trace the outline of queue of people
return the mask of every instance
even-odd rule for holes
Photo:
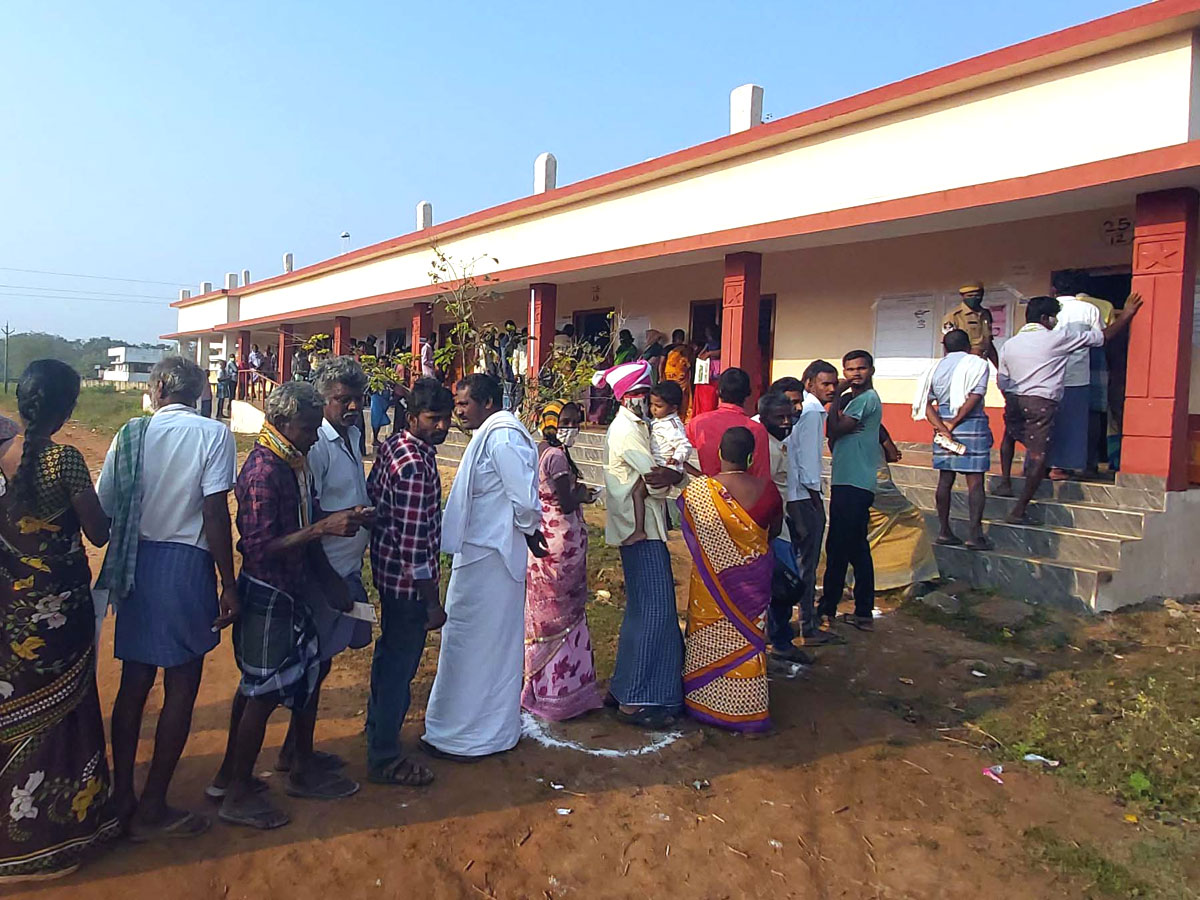
[[[894,488],[887,465],[901,456],[884,427],[870,352],[851,350],[838,368],[822,359],[772,385],[749,416],[750,374],[728,366],[715,378],[713,403],[691,403],[681,378],[701,359],[682,339],[657,352],[631,355],[596,376],[619,404],[606,434],[605,539],[619,549],[626,595],[614,674],[605,693],[597,682],[587,618],[587,531],[581,510],[598,499],[570,455],[585,412],[572,398],[544,405],[536,439],[506,407],[504,381],[484,371],[465,376],[452,392],[434,378],[416,380],[367,477],[361,447],[367,375],[352,357],[333,357],[266,395],[264,429],[239,472],[231,433],[196,410],[208,376],[192,361],[172,356],[155,365],[148,384],[154,415],[131,420],[114,437],[95,489],[79,451],[51,440],[75,407],[80,378],[62,362],[38,360],[20,377],[17,396],[25,433],[0,426],[0,563],[11,652],[0,667],[0,716],[8,759],[0,784],[16,826],[0,835],[0,880],[52,877],[72,871],[88,852],[123,833],[137,841],[192,837],[210,828],[209,815],[168,804],[170,782],[187,741],[205,659],[230,625],[240,678],[232,699],[226,753],[205,792],[223,822],[262,830],[289,822],[256,770],[267,722],[281,705],[289,711],[289,731],[274,765],[293,798],[336,800],[358,792],[343,757],[313,747],[322,684],[339,652],[369,644],[375,614],[362,583],[362,558],[369,552],[380,613],[366,721],[368,781],[382,785],[428,786],[435,774],[400,746],[400,732],[429,630],[443,629],[438,664],[419,745],[432,757],[463,763],[513,749],[520,739],[522,712],[557,721],[608,705],[628,725],[660,729],[682,715],[745,734],[770,729],[768,662],[805,663],[811,647],[845,641],[841,625],[871,632],[875,591],[937,576],[920,513]],[[1026,324],[998,353],[998,378],[1006,399],[1000,494],[1009,488],[1015,443],[1026,446],[1026,483],[1008,519],[1019,523],[1049,465],[1072,357],[1120,334],[1142,305],[1135,294],[1101,331],[1073,319],[1058,329],[1059,298],[1030,299]],[[952,327],[913,407],[934,428],[941,544],[959,542],[950,526],[949,499],[958,473],[968,478],[969,548],[986,549],[981,520],[992,438],[983,409],[991,344]],[[95,681],[95,636],[109,606],[116,616],[114,649],[123,669],[111,720],[111,770]],[[444,509],[436,454],[455,417],[472,433]],[[139,791],[134,766],[145,705],[160,668],[164,687],[151,762]],[[678,527],[692,559],[685,631],[680,634],[668,536]],[[94,593],[81,538],[107,548]],[[439,601],[442,551],[454,557],[444,608]],[[234,492],[241,567],[236,573],[228,494]],[[1067,429],[1086,427],[1077,402],[1066,407]],[[852,573],[853,612],[837,615]],[[831,454],[827,519],[823,456]]]

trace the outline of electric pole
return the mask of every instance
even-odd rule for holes
[[[10,339],[13,332],[7,321],[2,331],[5,339],[3,369],[4,394],[8,394],[9,374],[9,355]]]

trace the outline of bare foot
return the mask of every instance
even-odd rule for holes
[[[1001,480],[998,486],[992,490],[992,495],[998,497],[1011,497],[1015,496],[1011,480]]]
[[[642,541],[647,540],[647,536],[644,530],[636,530],[624,541],[622,542],[621,546],[631,546]]]

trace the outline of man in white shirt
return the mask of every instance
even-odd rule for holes
[[[233,621],[238,606],[227,495],[236,478],[236,447],[231,432],[220,422],[199,416],[195,408],[207,375],[193,362],[175,355],[155,364],[148,381],[154,412],[153,418],[132,420],[112,442],[98,485],[98,496],[116,531],[128,528],[127,538],[110,543],[109,552],[122,558],[105,561],[105,572],[132,566],[131,578],[108,583],[132,584],[129,591],[113,590],[117,613],[115,656],[123,661],[121,681],[112,716],[114,795],[117,811],[133,835],[147,839],[160,835],[185,837],[201,833],[209,826],[205,816],[166,806],[167,788],[187,740],[205,655],[219,643],[219,630]],[[151,764],[140,800],[135,795],[133,777],[145,701],[161,667],[164,695]],[[217,573],[222,585],[218,596]]]
[[[420,361],[422,377],[437,378],[437,372],[435,362],[433,339],[431,335],[426,335],[421,337],[420,346]]]
[[[640,479],[649,488],[665,488],[678,483],[683,477],[680,471],[654,465],[648,424],[651,365],[639,359],[597,374],[612,389],[619,406],[606,434],[606,543],[620,548],[627,600],[619,638],[615,669],[606,703],[617,706],[618,717],[629,724],[654,728],[669,724],[682,707],[683,640],[679,630],[670,557],[666,544],[667,524],[663,497],[651,492],[645,499],[644,540],[626,544],[635,531],[634,495]]]
[[[1092,347],[1083,347],[1069,353],[1064,376],[1064,389],[1055,416],[1048,453],[1049,477],[1053,480],[1065,480],[1070,474],[1086,469],[1088,454],[1089,412],[1092,371],[1090,356]],[[1077,298],[1077,293],[1081,293],[1082,283],[1074,270],[1054,272],[1053,285],[1060,308],[1056,318],[1055,331],[1078,334],[1090,331],[1100,334],[1104,327],[1099,309],[1093,304]]]
[[[313,384],[325,402],[324,416],[316,442],[306,454],[314,497],[321,514],[326,515],[337,511],[371,506],[359,443],[360,432],[355,422],[363,407],[367,378],[359,363],[349,356],[326,358],[313,373]],[[371,623],[339,611],[326,603],[314,605],[312,611],[318,638],[321,665],[310,708],[318,710],[320,687],[330,670],[332,659],[348,647],[361,648],[371,643]],[[333,570],[345,582],[350,601],[369,603],[361,578],[363,558],[371,533],[361,527],[355,535],[347,537],[329,535],[321,538],[322,547]],[[292,770],[296,727],[315,728],[316,715],[298,716],[294,711],[275,769],[286,773]],[[314,750],[312,759],[320,768],[331,771],[344,767],[346,761],[335,754]]]
[[[808,366],[803,377],[805,393],[801,408],[788,439],[788,460],[786,506],[800,581],[801,635],[806,646],[825,643],[835,639],[833,633],[818,630],[814,607],[817,573],[826,521],[822,489],[822,457],[826,433],[827,405],[832,401],[838,382],[838,371],[830,362],[817,360]],[[789,601],[786,609],[772,604],[768,617],[769,636],[776,651],[791,647],[794,634],[790,624],[792,605]]]
[[[457,471],[443,515],[442,550],[454,555],[436,676],[427,707],[422,744],[431,755],[462,762],[511,749],[518,743],[521,731],[520,699],[523,683],[525,583],[529,552],[540,558],[548,553],[540,528],[542,508],[537,488],[538,451],[530,434],[512,413],[502,409],[503,395],[500,380],[485,374],[472,374],[457,383],[456,415],[473,434]]]
[[[1125,329],[1142,305],[1141,295],[1131,294],[1121,315],[1101,332],[1089,330],[1071,332],[1054,330],[1059,301],[1052,297],[1043,296],[1030,299],[1026,311],[1027,324],[1003,345],[998,370],[998,385],[1005,396],[1005,433],[1001,447],[1002,484],[993,493],[997,496],[1013,497],[1011,471],[1016,442],[1026,447],[1026,481],[1020,497],[1005,520],[1012,524],[1027,523],[1026,508],[1046,474],[1048,442],[1058,405],[1063,395],[1065,374],[1072,351],[1102,345]]]

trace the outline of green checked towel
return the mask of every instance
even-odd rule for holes
[[[142,471],[145,436],[152,417],[144,416],[130,420],[122,427],[115,438],[112,474],[111,496],[115,497],[115,508],[111,510],[110,540],[96,585],[97,590],[109,591],[109,604],[114,607],[133,590],[139,539],[141,500],[140,480]]]

